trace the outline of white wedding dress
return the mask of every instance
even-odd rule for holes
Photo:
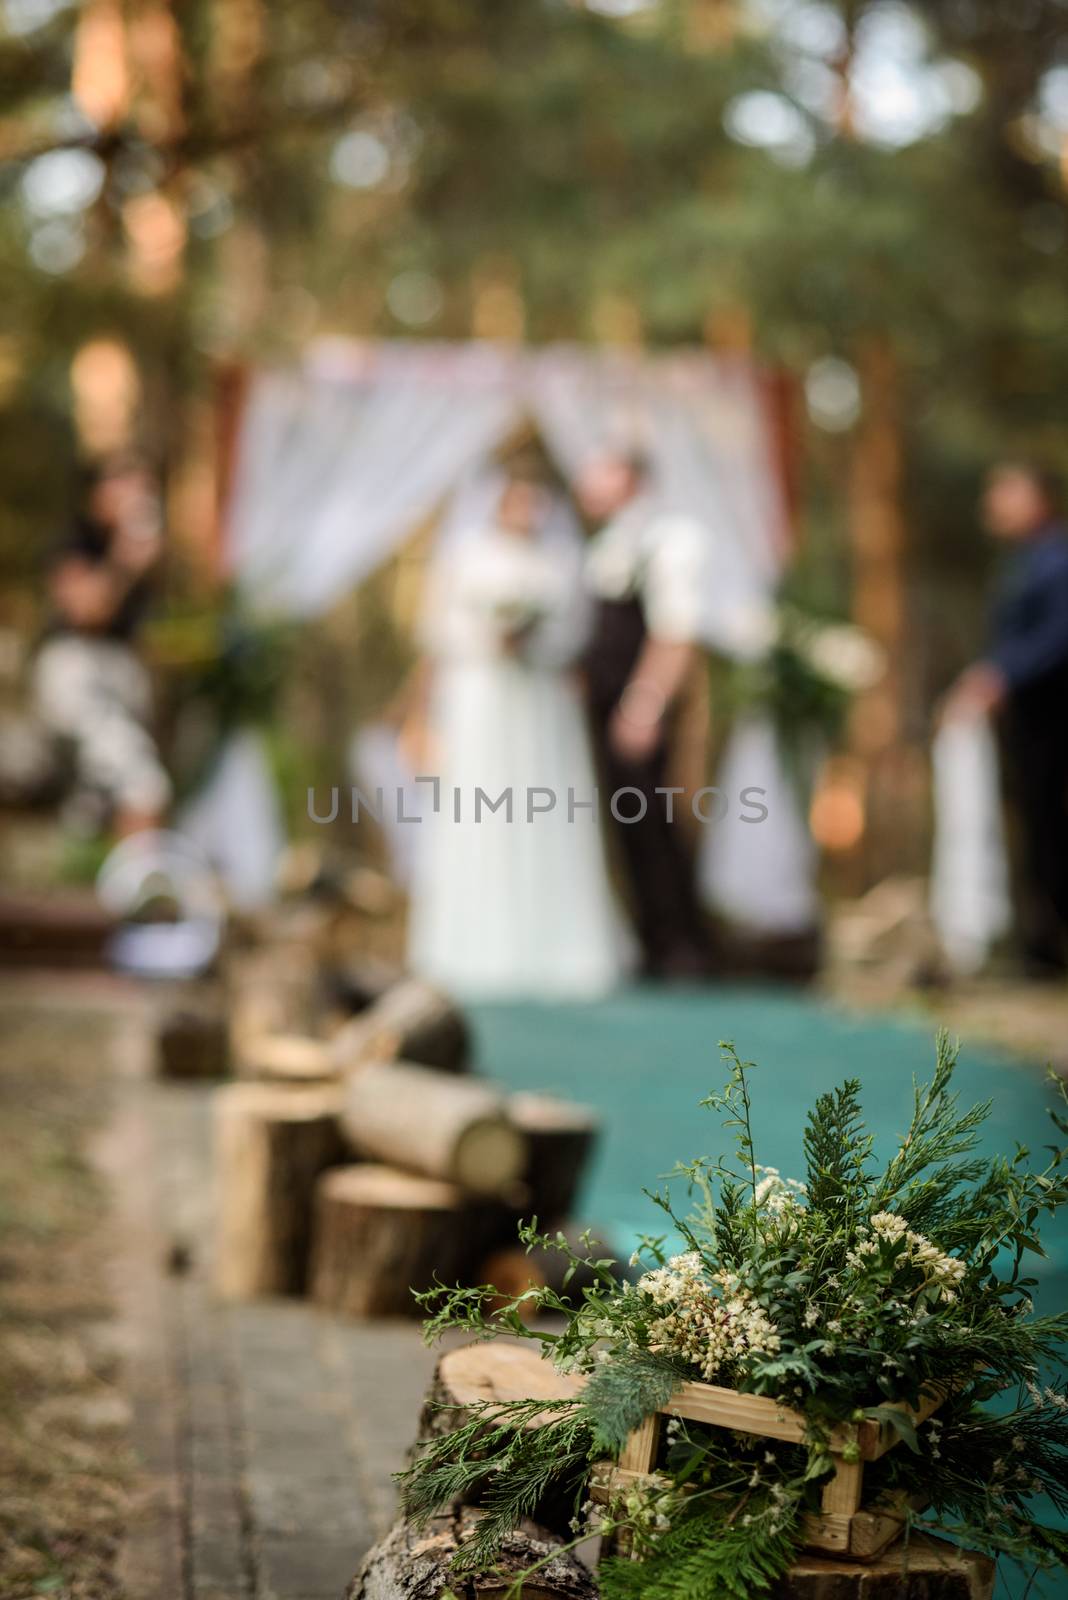
[[[584,643],[587,611],[578,550],[495,530],[462,539],[440,559],[429,586],[423,638],[432,669],[430,724],[435,772],[440,778],[438,809],[420,825],[411,896],[409,957],[412,970],[462,996],[590,997],[608,991],[621,977],[624,934],[608,883],[597,805],[593,770],[580,690],[568,672]],[[509,639],[525,623],[522,643],[509,648]]]

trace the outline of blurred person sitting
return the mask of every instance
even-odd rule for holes
[[[585,664],[590,714],[602,781],[610,795],[629,789],[638,793],[616,800],[616,810],[626,816],[614,829],[627,877],[646,976],[672,981],[698,979],[710,970],[706,931],[696,892],[694,862],[683,831],[672,818],[668,794],[670,746],[675,710],[698,655],[699,611],[707,536],[699,521],[658,506],[650,463],[637,454],[607,454],[590,462],[578,480],[579,501],[594,527],[587,552],[586,575],[597,610]]]
[[[51,615],[34,659],[33,696],[37,715],[51,736],[71,753],[75,786],[67,810],[67,817],[87,832],[109,825],[119,837],[160,825],[172,790],[150,730],[152,702],[150,678],[136,648],[136,636],[151,594],[151,574],[162,552],[159,500],[151,473],[138,458],[123,455],[93,466],[84,477],[84,509],[69,534],[53,552],[47,577]]]
[[[1061,517],[1061,489],[1054,475],[1034,464],[1007,460],[990,471],[982,502],[984,522],[992,535],[1013,549],[995,593],[988,647],[982,659],[967,669],[946,696],[944,717],[997,716],[1006,794],[1013,814],[1021,932],[1029,971],[1034,977],[1061,977],[1068,969],[1068,529]]]

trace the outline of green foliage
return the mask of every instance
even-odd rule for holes
[[[806,1164],[807,1201],[811,1212],[825,1214],[831,1226],[850,1226],[859,1200],[866,1202],[869,1192],[868,1164],[871,1156],[872,1137],[864,1132],[859,1097],[860,1083],[859,1079],[849,1079],[836,1089],[819,1097],[807,1120],[803,1141]]]
[[[460,1553],[458,1565],[471,1570],[486,1569],[495,1559],[505,1536],[524,1518],[532,1514],[551,1485],[578,1481],[590,1458],[590,1434],[587,1420],[578,1402],[530,1401],[500,1404],[488,1402],[464,1408],[469,1420],[455,1431],[424,1444],[413,1466],[398,1476],[405,1513],[418,1523],[438,1510],[481,1489],[485,1512],[475,1537]],[[552,1413],[551,1420],[538,1427],[530,1424]]]
[[[602,1562],[598,1576],[602,1600],[748,1600],[767,1591],[787,1570],[797,1550],[796,1524],[791,1520],[771,1531],[767,1496],[737,1500],[732,1512],[722,1511],[717,1515],[699,1514],[685,1517],[659,1539],[655,1553],[636,1563],[617,1557]],[[753,1510],[740,1510],[746,1504]]]
[[[637,1349],[622,1352],[612,1360],[596,1365],[583,1391],[583,1405],[593,1429],[594,1448],[600,1452],[617,1455],[629,1436],[647,1416],[656,1411],[669,1400],[686,1374],[684,1365],[652,1354],[646,1350]]]
[[[1064,1540],[1034,1510],[1043,1498],[1056,1515],[1068,1513],[1068,1397],[1042,1381],[1039,1373],[1064,1364],[1068,1314],[1035,1317],[1021,1259],[1041,1247],[1037,1223],[1068,1199],[1065,1093],[1051,1115],[1057,1135],[1044,1168],[1031,1171],[1026,1151],[983,1159],[975,1151],[987,1105],[962,1110],[952,1086],[957,1051],[939,1035],[932,1082],[916,1086],[911,1123],[887,1165],[878,1170],[855,1079],[818,1098],[803,1132],[807,1185],[759,1164],[753,1125],[752,1064],[724,1045],[730,1080],[704,1103],[719,1114],[736,1147],[730,1160],[702,1157],[678,1167],[695,1207],[689,1216],[678,1216],[669,1191],[652,1195],[688,1248],[672,1257],[658,1238],[642,1246],[652,1265],[635,1284],[616,1281],[610,1261],[579,1257],[561,1236],[556,1242],[592,1281],[576,1305],[542,1290],[490,1311],[491,1288],[439,1288],[423,1298],[430,1337],[454,1325],[488,1336],[500,1329],[541,1341],[560,1371],[585,1375],[584,1387],[543,1429],[524,1427],[544,1401],[487,1407],[452,1435],[429,1444],[402,1481],[409,1513],[423,1517],[458,1494],[477,1494],[489,1515],[466,1564],[490,1560],[506,1528],[561,1485],[577,1500],[596,1460],[616,1455],[644,1418],[664,1407],[683,1379],[701,1379],[774,1398],[803,1416],[806,1442],[788,1446],[672,1419],[649,1478],[602,1490],[575,1527],[629,1539],[639,1560],[604,1562],[601,1587],[608,1600],[765,1594],[792,1558],[803,1512],[818,1510],[821,1482],[832,1468],[829,1431],[867,1418],[894,1426],[901,1444],[866,1469],[866,1494],[901,1491],[930,1503],[924,1526],[951,1531],[971,1545],[1044,1564],[1061,1560]],[[938,1415],[919,1427],[897,1408],[934,1395],[943,1400]],[[554,1244],[531,1225],[521,1233],[529,1247]],[[549,1325],[527,1326],[531,1310],[555,1315]]]
[[[889,337],[903,373],[912,559],[930,624],[954,658],[975,643],[960,593],[964,572],[979,576],[973,513],[976,470],[990,451],[1024,447],[1057,460],[1068,447],[1062,389],[1068,351],[1068,287],[1061,262],[1067,214],[1055,153],[1035,147],[1028,133],[1044,76],[1056,63],[1064,9],[1054,0],[1020,6],[911,0],[936,69],[970,67],[981,90],[976,103],[900,149],[869,142],[835,113],[852,45],[884,9],[883,0],[829,0],[824,12],[843,37],[827,59],[812,60],[788,35],[722,8],[722,33],[702,33],[709,7],[670,0],[620,19],[556,0],[403,0],[375,7],[316,0],[254,6],[255,57],[243,75],[227,27],[230,8],[199,0],[174,8],[182,131],[161,137],[152,83],[136,84],[136,103],[115,129],[81,125],[69,98],[77,7],[42,7],[0,19],[0,83],[8,113],[0,197],[0,293],[11,332],[3,347],[15,376],[0,383],[0,556],[7,574],[31,584],[42,545],[68,514],[65,465],[71,457],[69,358],[86,337],[122,333],[144,374],[146,440],[168,463],[182,457],[216,360],[288,357],[319,328],[366,336],[469,337],[475,279],[496,273],[519,292],[531,340],[590,339],[607,298],[623,298],[653,345],[699,340],[719,315],[749,318],[760,353],[803,374],[815,358],[836,352],[851,360],[869,336]],[[156,194],[177,208],[188,228],[183,281],[170,293],[142,294],[130,269],[129,202]],[[56,218],[27,205],[22,178],[42,152],[74,142],[97,154],[104,167],[101,194],[81,212]],[[844,598],[837,509],[845,459],[838,443],[813,439],[809,516],[840,604]],[[807,133],[807,156],[747,146],[728,133],[730,108],[752,91],[775,94]],[[354,186],[336,180],[337,140],[353,132],[381,140],[390,164],[381,182]],[[412,322],[395,287],[406,273],[431,282],[428,313]],[[813,111],[803,87],[824,82],[830,109]]]

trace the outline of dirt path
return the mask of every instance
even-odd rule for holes
[[[0,1021],[11,1043],[1,1085],[20,1122],[33,1125],[34,1159],[15,1164],[21,1210],[4,1246],[0,1339],[23,1357],[2,1400],[16,1427],[0,1458],[0,1527],[15,1540],[13,1554],[0,1556],[0,1591],[7,1600],[46,1594],[96,1600],[338,1600],[365,1549],[390,1522],[394,1500],[391,1473],[402,1462],[433,1361],[413,1324],[345,1325],[296,1300],[223,1308],[210,1296],[210,1088],[160,1084],[150,1077],[153,1002],[133,990],[37,979],[22,987],[0,986]],[[51,1234],[39,1224],[44,1213],[54,1217]]]

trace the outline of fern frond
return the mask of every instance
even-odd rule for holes
[[[636,1349],[598,1364],[583,1390],[582,1404],[593,1434],[595,1450],[616,1454],[644,1419],[667,1402],[686,1376],[686,1369],[663,1356]]]
[[[655,1552],[636,1562],[615,1557],[602,1561],[598,1575],[602,1600],[749,1600],[766,1593],[783,1577],[794,1559],[800,1542],[795,1523],[788,1521],[774,1532],[762,1507],[748,1517],[705,1511],[686,1518],[658,1539]]]

